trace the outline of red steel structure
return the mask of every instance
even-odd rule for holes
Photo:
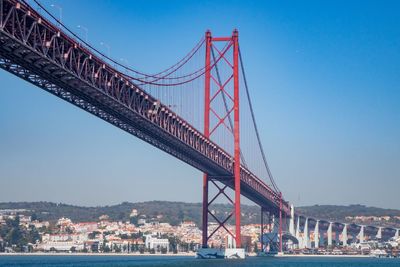
[[[235,164],[240,162],[240,127],[239,123],[240,118],[239,107],[239,60],[238,31],[234,30],[231,37],[212,37],[211,32],[207,30],[205,38],[206,45],[205,64],[206,69],[205,74],[205,86],[204,131],[205,137],[210,138],[218,127],[226,127],[225,122],[232,112],[234,113],[234,120],[233,129],[228,128],[233,135],[234,147],[234,161],[235,163],[233,173],[234,187],[235,195],[234,202],[224,191],[228,186],[221,187],[206,173],[203,174],[203,216],[202,223],[203,235],[202,244],[203,248],[207,247],[209,238],[222,227],[234,238],[238,248],[241,247],[240,199],[241,195],[240,186],[240,164]],[[210,204],[220,195],[224,195],[234,206],[235,224],[235,234],[231,233],[224,225],[232,216],[232,212],[222,221],[212,214],[209,209]],[[230,67],[233,73],[227,77],[225,81],[221,81],[212,75],[211,54],[211,49],[215,49],[218,53]],[[212,106],[213,100],[220,94],[225,94],[229,96],[228,98],[232,100],[232,95],[231,97],[225,88],[233,81],[233,107],[227,110],[223,116],[218,115],[214,110]],[[209,213],[220,225],[208,236],[208,217]],[[218,194],[209,202],[209,194],[208,190],[210,182],[218,188]],[[226,42],[226,47],[222,52],[213,44],[215,42]],[[217,124],[210,130],[210,115],[215,116],[217,120]],[[217,91],[211,96],[211,80],[218,86]],[[232,60],[228,58],[228,51],[232,51]]]
[[[5,70],[86,111],[139,138],[192,166],[204,173],[203,196],[203,246],[207,246],[208,235],[207,226],[209,212],[208,207],[219,195],[227,195],[224,191],[227,187],[235,190],[234,201],[228,198],[235,208],[233,213],[226,219],[219,222],[220,227],[226,228],[224,224],[235,214],[235,236],[236,246],[240,248],[240,195],[244,196],[275,216],[282,218],[281,213],[291,216],[289,202],[283,200],[281,193],[271,188],[240,161],[239,110],[239,61],[238,32],[234,31],[231,37],[212,37],[209,31],[206,35],[205,102],[204,133],[198,130],[166,104],[162,103],[143,89],[140,84],[114,67],[95,51],[69,35],[60,27],[56,26],[25,2],[16,0],[0,0],[0,68]],[[232,66],[233,94],[233,110],[228,111],[226,115],[219,118],[220,122],[216,127],[223,127],[225,118],[233,111],[234,125],[232,130],[234,137],[234,149],[233,156],[211,139],[214,129],[210,127],[210,115],[215,116],[212,107],[214,96],[210,94],[210,83],[214,82],[220,86],[219,94],[227,93],[223,83],[216,80],[211,72],[217,62],[223,60]],[[216,42],[225,42],[233,49],[232,58],[228,58],[227,49],[217,50],[219,54],[218,59],[211,63],[210,52]],[[208,202],[208,187],[210,183],[217,185],[220,193]]]

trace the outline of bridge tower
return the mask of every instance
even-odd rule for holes
[[[202,247],[207,248],[209,239],[222,227],[231,235],[235,242],[236,249],[241,247],[241,223],[240,198],[241,194],[240,187],[240,135],[239,131],[240,127],[239,122],[239,58],[238,31],[235,29],[230,37],[213,37],[210,31],[207,31],[205,36],[206,40],[205,67],[205,95],[204,118],[204,136],[210,139],[217,128],[222,127],[226,127],[226,121],[233,112],[233,123],[231,131],[234,143],[233,146],[234,154],[233,177],[234,199],[232,200],[224,191],[228,186],[221,187],[214,181],[213,177],[206,173],[203,174],[203,194],[202,235]],[[234,211],[223,220],[219,220],[210,212],[209,207],[217,197],[223,195],[234,205]],[[219,55],[228,65],[232,71],[226,80],[221,80],[218,73],[216,78],[211,71],[216,68],[216,64],[211,59],[215,49]],[[228,110],[222,117],[216,114],[212,106],[217,104],[213,101],[218,96],[227,97],[232,103],[232,108]],[[208,223],[209,215],[220,225],[209,235],[208,232]],[[235,233],[233,233],[226,228],[225,223],[234,215],[235,221]],[[217,187],[218,193],[209,201],[209,185],[213,185]],[[217,42],[224,42],[226,45],[224,49],[220,50],[213,44]],[[210,116],[215,116],[218,122],[216,125],[210,126]],[[211,82],[216,84],[219,89],[211,95]],[[228,86],[232,86],[233,83],[233,94],[230,95],[227,91]],[[231,53],[232,57],[227,55]]]

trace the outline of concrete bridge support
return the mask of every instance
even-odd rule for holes
[[[348,241],[347,228],[347,224],[344,224],[344,227],[342,233],[342,242],[344,247],[347,246],[348,246]]]
[[[309,243],[309,235],[308,222],[308,218],[306,218],[305,223],[304,229],[303,244],[303,248],[310,248]]]
[[[297,221],[295,235],[296,239],[299,241],[298,245],[299,249],[302,245],[302,244],[300,236],[300,217],[297,217]]]
[[[327,232],[327,237],[328,243],[327,241],[328,246],[332,246],[333,244],[332,242],[333,238],[332,233],[333,235],[332,231],[333,223],[331,222],[330,221],[329,226]]]
[[[361,225],[361,228],[359,233],[357,237],[359,241],[359,243],[363,243],[365,241],[364,230],[365,226],[363,225]]]
[[[314,231],[314,246],[315,248],[319,248],[320,237],[319,234],[320,236],[319,231],[319,220],[317,220]]]
[[[397,239],[399,238],[399,229],[396,229],[396,234],[395,232],[394,238]]]
[[[295,206],[291,205],[291,217],[289,223],[289,233],[294,236],[296,236],[295,227],[295,222],[294,211],[294,207]]]

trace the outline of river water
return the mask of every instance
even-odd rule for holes
[[[0,266],[48,266],[67,267],[75,266],[79,267],[88,266],[144,266],[148,267],[153,266],[175,267],[192,266],[219,266],[223,267],[240,266],[259,267],[263,266],[284,267],[379,267],[400,267],[400,258],[395,259],[359,258],[317,257],[293,257],[267,258],[249,257],[244,260],[202,260],[191,257],[157,256],[126,256],[76,255],[67,256],[55,255],[46,256],[38,255],[25,255],[21,256],[3,255],[0,258]]]

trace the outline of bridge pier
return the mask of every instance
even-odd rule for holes
[[[298,241],[298,248],[301,248],[302,244],[302,241],[300,235],[300,216],[298,216],[297,219],[296,227],[295,236]]]
[[[347,228],[347,224],[344,224],[344,227],[342,233],[342,242],[344,247],[347,246],[348,246],[348,241]]]
[[[361,225],[360,231],[358,235],[357,236],[358,240],[359,238],[359,243],[363,243],[365,240],[364,232],[365,228],[365,226],[363,225]]]
[[[289,234],[292,236],[296,237],[295,220],[296,219],[295,216],[294,207],[295,206],[291,205],[290,210],[289,228]],[[292,249],[296,248],[294,247],[295,245],[293,241],[288,241],[291,249]]]
[[[316,223],[314,231],[314,248],[319,248],[319,243],[320,241],[319,234],[320,236],[319,231],[319,220],[317,220]]]
[[[333,238],[332,233],[333,235],[332,226],[333,228],[333,223],[331,222],[329,222],[329,224],[327,232],[327,237],[328,243],[327,241],[328,247],[332,247],[333,243],[332,242]]]
[[[328,247],[330,246],[331,248],[333,244],[332,241],[332,224],[334,223],[330,222],[329,221],[328,232],[327,230],[328,242]]]
[[[296,236],[295,227],[295,220],[294,211],[294,207],[295,206],[291,205],[291,210],[290,208],[291,215],[289,223],[289,233],[294,236]]]
[[[310,247],[309,244],[309,233],[308,220],[310,219],[306,218],[305,222],[304,231],[303,242],[303,246],[304,248],[308,248]]]
[[[394,237],[396,239],[400,238],[399,237],[399,229],[396,229],[396,231]]]

